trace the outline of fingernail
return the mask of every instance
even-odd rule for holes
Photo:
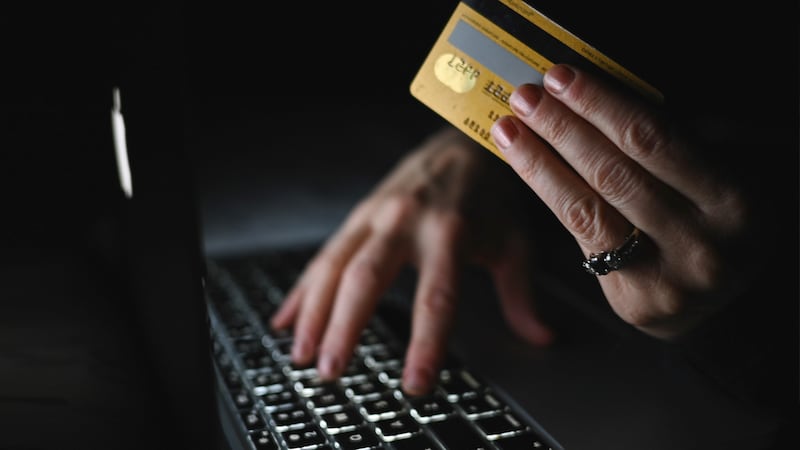
[[[329,354],[325,354],[320,357],[318,365],[319,376],[324,379],[329,379],[334,378],[338,376],[341,365],[339,359]]]
[[[554,65],[545,74],[543,83],[552,93],[560,93],[564,91],[575,78],[575,74],[569,67],[562,65]]]
[[[412,395],[420,395],[425,393],[429,389],[433,382],[433,375],[432,371],[421,368],[409,370],[404,373],[403,382],[403,390]]]
[[[530,85],[522,85],[512,93],[509,100],[509,104],[513,112],[520,117],[527,117],[531,115],[537,106],[541,99],[542,94],[540,86]]]
[[[504,150],[510,146],[519,134],[519,132],[513,120],[505,117],[502,117],[493,124],[490,131],[495,143],[500,150]]]

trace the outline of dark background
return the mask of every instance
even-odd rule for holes
[[[206,250],[222,252],[319,240],[336,228],[354,202],[363,197],[402,155],[444,122],[407,93],[413,76],[457,3],[445,1],[297,4],[232,2],[213,6],[148,2],[103,4],[13,4],[0,18],[5,81],[0,86],[0,188],[3,291],[0,304],[0,448],[102,447],[113,434],[146,425],[146,415],[161,399],[149,396],[127,351],[138,347],[121,333],[129,318],[109,300],[122,269],[110,264],[119,244],[116,225],[124,201],[117,185],[109,127],[112,85],[123,85],[123,108],[131,133],[151,119],[164,128],[149,137],[159,146],[131,148],[149,169],[133,185],[137,192],[183,194],[189,174]],[[667,109],[692,111],[694,121],[720,131],[719,160],[745,168],[739,175],[768,193],[757,202],[773,225],[765,241],[777,254],[761,293],[744,310],[740,340],[758,343],[776,336],[797,356],[797,124],[797,4],[758,8],[710,8],[699,12],[691,2],[647,4],[620,2],[542,2],[536,6],[661,89],[667,97]],[[615,439],[619,448],[633,447],[651,437],[701,436],[711,431],[732,430],[752,437],[773,426],[772,416],[746,413],[729,406],[741,404],[717,388],[705,391],[695,372],[673,374],[650,341],[636,339],[578,340],[585,320],[565,321],[577,338],[554,358],[515,343],[496,320],[488,329],[501,338],[507,352],[467,345],[477,336],[466,317],[456,349],[494,363],[488,370],[497,380],[528,385],[529,400],[562,406],[534,412],[559,432],[574,422],[596,425],[587,436]],[[797,361],[785,360],[764,370],[762,386],[788,389],[792,404],[796,399]],[[728,143],[722,136],[730,126],[752,131],[752,138]],[[740,348],[734,341],[732,360],[756,357],[760,347]],[[517,357],[531,369],[523,380],[507,370]],[[480,317],[499,318],[491,302],[474,306]],[[726,112],[724,121],[706,122],[711,112]],[[614,393],[617,404],[599,403],[604,395]],[[756,448],[761,442],[728,442]],[[135,105],[139,95],[151,103]],[[95,434],[97,422],[107,433]]]

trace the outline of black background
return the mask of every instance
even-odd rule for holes
[[[123,85],[123,108],[132,134],[150,118],[164,127],[160,136],[150,133],[153,148],[130,148],[145,169],[134,175],[134,191],[156,194],[159,189],[193,190],[206,237],[216,238],[223,232],[256,241],[270,230],[255,228],[224,228],[251,211],[287,200],[318,212],[322,225],[304,236],[319,237],[332,230],[347,211],[410,148],[444,122],[409,95],[408,85],[457,3],[448,1],[358,2],[227,2],[217,5],[183,4],[168,12],[160,1],[102,5],[74,3],[9,6],[1,16],[3,82],[0,86],[0,194],[3,292],[0,301],[0,439],[0,447],[23,448],[115,447],[106,438],[144,424],[159,399],[148,398],[133,369],[129,377],[113,378],[136,365],[122,357],[119,349],[138,345],[120,337],[129,319],[109,301],[122,268],[109,264],[118,248],[116,221],[124,214],[124,202],[116,180],[110,130],[111,86]],[[576,7],[571,2],[544,2],[534,5],[665,92],[668,110],[690,112],[689,122],[711,125],[719,162],[739,167],[739,177],[767,193],[757,201],[772,226],[764,244],[775,247],[775,258],[756,301],[745,306],[751,324],[763,327],[744,338],[770,339],[773,333],[790,346],[797,344],[798,67],[797,4],[743,9],[731,7],[695,10],[692,2],[637,3],[593,2]],[[766,369],[763,386],[783,389],[789,383],[796,401],[796,360]],[[125,95],[146,92],[152,116]],[[751,131],[746,138],[726,142],[724,132],[732,127]],[[86,361],[99,362],[100,377],[83,376]],[[131,409],[120,409],[108,398],[130,400]],[[721,111],[726,119],[709,123],[705,119]],[[195,183],[184,184],[185,168]],[[104,423],[104,434],[97,435],[96,423]],[[92,384],[96,379],[126,382]]]

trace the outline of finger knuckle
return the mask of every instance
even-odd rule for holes
[[[687,268],[692,275],[693,284],[693,288],[702,292],[709,292],[721,285],[726,277],[726,271],[723,259],[717,249],[712,246],[697,243],[688,247],[692,249],[688,254],[686,264]]]
[[[441,211],[431,214],[428,219],[430,225],[442,238],[449,237],[457,237],[463,235],[468,226],[468,222],[464,215],[461,212],[453,210],[449,210],[445,211]]]
[[[437,317],[450,317],[454,314],[457,297],[454,287],[441,283],[432,285],[425,295],[421,297],[419,304],[426,316]]]
[[[541,174],[544,165],[539,164],[539,158],[540,152],[525,152],[516,161],[514,169],[519,176],[519,178],[527,182],[538,179]]]
[[[348,283],[349,285],[360,286],[366,289],[379,284],[381,279],[381,274],[380,265],[371,258],[361,257],[356,259],[349,264],[343,273],[344,283]]]
[[[542,125],[542,133],[550,144],[557,148],[563,146],[565,142],[567,142],[572,134],[572,122],[568,116],[555,114],[545,116],[543,115],[538,115],[540,122]]]
[[[379,213],[373,217],[376,228],[388,234],[392,234],[398,232],[403,229],[409,220],[416,215],[421,207],[423,199],[414,193],[407,195],[395,195],[387,197]]]
[[[594,174],[594,184],[598,192],[611,203],[620,206],[627,204],[635,193],[641,190],[643,184],[637,172],[633,166],[622,161],[616,160],[613,160],[600,163]]]
[[[398,194],[388,198],[385,207],[385,211],[388,216],[400,219],[407,217],[417,211],[420,205],[419,198],[415,195]]]
[[[621,146],[625,153],[638,160],[644,160],[657,158],[661,154],[669,147],[671,134],[668,133],[665,126],[659,121],[653,118],[640,115],[631,118],[623,124],[621,132]]]
[[[586,117],[595,117],[604,115],[608,107],[607,98],[599,94],[596,89],[583,82],[583,78],[579,78],[571,85],[571,89],[573,99],[576,104],[576,108]]]
[[[319,253],[308,263],[306,271],[309,274],[314,277],[325,277],[334,272],[339,264],[338,258],[328,251],[323,251]]]
[[[564,224],[573,234],[578,239],[585,242],[593,242],[597,240],[599,235],[598,224],[599,211],[600,209],[597,199],[592,196],[586,195],[569,200],[562,201],[560,209]]]

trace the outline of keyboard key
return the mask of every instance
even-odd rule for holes
[[[287,379],[285,375],[278,371],[268,370],[253,371],[249,371],[248,377],[255,388],[258,396],[271,392],[276,392],[284,389],[283,383],[285,383]]]
[[[230,355],[226,352],[221,352],[216,357],[216,362],[218,366],[219,366],[221,370],[225,370],[229,369],[233,367],[233,360]]]
[[[277,370],[265,369],[266,370],[254,371],[248,371],[248,377],[255,386],[265,386],[275,384],[279,384],[285,382],[287,378],[281,371]]]
[[[305,397],[309,397],[327,392],[336,391],[340,390],[338,383],[334,381],[323,380],[317,377],[317,378],[306,379],[299,381],[294,384],[295,390]]]
[[[348,403],[348,399],[344,392],[337,386],[329,386],[307,398],[313,403],[315,409],[319,412],[327,411],[340,408],[343,405]]]
[[[349,385],[364,382],[370,375],[372,371],[364,362],[363,358],[355,354],[350,360],[340,380],[345,385]]]
[[[455,401],[465,396],[474,395],[482,389],[481,383],[472,375],[466,370],[455,369],[453,370],[442,370],[440,374],[440,385],[447,394],[449,401]]]
[[[318,373],[316,368],[312,365],[302,367],[290,362],[287,370],[289,378],[293,380],[306,380],[316,378],[318,378]]]
[[[253,352],[257,352],[264,349],[263,345],[259,339],[251,338],[243,338],[235,340],[233,346],[235,351],[241,354],[245,354]]]
[[[531,432],[522,434],[507,438],[494,440],[495,445],[501,450],[548,450],[550,449],[540,437],[534,433]]]
[[[507,413],[476,420],[476,424],[487,436],[492,437],[501,435],[505,433],[516,432],[523,430],[525,426],[515,417],[511,413]]]
[[[371,348],[382,344],[385,341],[374,330],[367,326],[362,332],[359,341],[359,345],[366,348],[361,350],[367,351]]]
[[[477,396],[461,398],[458,402],[459,405],[469,417],[478,417],[501,410],[503,406],[492,394],[485,394]]]
[[[388,441],[392,441],[400,438],[409,437],[414,434],[418,433],[421,429],[419,424],[408,414],[403,414],[391,419],[383,420],[375,423],[377,431]]]
[[[402,367],[389,367],[382,370],[379,375],[379,380],[388,386],[394,388],[399,387],[401,383],[402,379]]]
[[[253,403],[251,398],[248,394],[248,392],[244,390],[242,390],[232,393],[233,399],[236,406],[240,409],[246,409],[251,407]]]
[[[354,407],[350,406],[345,408],[340,411],[325,414],[321,416],[323,426],[330,432],[335,433],[355,427],[364,423],[364,419],[358,411]]]
[[[268,368],[274,366],[274,361],[265,348],[259,351],[243,354],[241,356],[243,365],[248,369],[259,369]]]
[[[335,438],[343,450],[356,450],[373,448],[382,442],[377,437],[372,430],[366,427],[360,427],[355,430],[339,434],[337,434]]]
[[[322,444],[326,442],[325,437],[321,430],[312,425],[307,428],[299,430],[294,430],[282,433],[282,436],[290,449],[300,449],[307,446],[318,444]]]
[[[250,337],[256,335],[256,330],[252,324],[244,322],[244,318],[236,318],[237,324],[228,326],[227,330],[229,335],[233,338],[242,337]],[[235,320],[232,318],[228,318],[228,320]]]
[[[250,411],[242,414],[241,416],[244,423],[248,430],[254,430],[263,427],[265,423],[257,411]]]
[[[391,418],[395,417],[399,412],[403,411],[404,408],[400,401],[390,394],[385,394],[380,398],[362,403],[362,408],[370,421],[374,421]]]
[[[364,356],[364,363],[370,368],[374,370],[379,371],[385,368],[402,366],[402,355],[385,345],[380,345],[370,349],[368,354]]]
[[[271,412],[280,409],[286,409],[292,405],[290,404],[296,403],[297,399],[292,391],[285,390],[280,392],[269,393],[260,397],[260,398],[264,403],[268,412]]]
[[[230,389],[238,389],[242,387],[242,379],[238,371],[234,369],[230,369],[225,371],[224,379],[226,386]]]
[[[360,382],[350,385],[346,391],[347,395],[357,401],[362,401],[380,396],[380,394],[386,390],[386,386],[382,383],[379,380],[376,375],[372,375]]]
[[[299,428],[304,424],[310,420],[310,415],[303,405],[296,405],[285,410],[276,411],[271,414],[272,418],[281,431]]]
[[[278,450],[278,447],[272,436],[269,431],[265,430],[260,430],[262,431],[257,431],[250,434],[250,439],[254,446],[258,450]]]
[[[276,344],[276,349],[280,355],[280,357],[288,359],[292,353],[293,340],[290,339],[288,340],[281,341]]]
[[[418,434],[406,439],[394,441],[392,444],[396,450],[439,450],[440,447],[432,440],[427,436],[423,434]]]
[[[445,446],[448,450],[487,450],[491,448],[480,433],[473,428],[466,420],[459,416],[451,416],[446,420],[438,422],[431,422],[428,426]]]
[[[426,423],[432,420],[439,420],[443,419],[449,414],[453,413],[453,408],[451,404],[441,397],[435,396],[426,396],[424,397],[416,397],[409,400],[412,407],[411,413],[416,419],[422,423]]]

